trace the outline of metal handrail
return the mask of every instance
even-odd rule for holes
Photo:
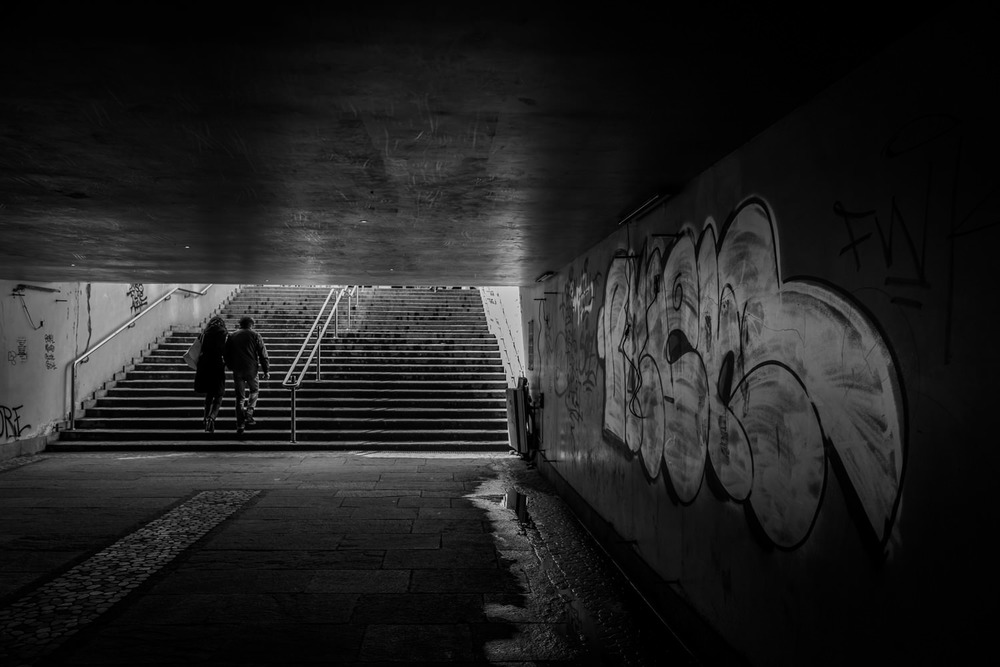
[[[359,295],[357,286],[339,288],[334,304],[327,315],[322,330],[318,333],[308,358],[302,366],[297,378],[292,381],[292,376],[309,343],[310,339],[317,328],[337,287],[331,288],[312,325],[307,333],[298,353],[291,363],[282,385],[290,390],[290,443],[296,443],[296,390],[300,387],[311,364],[316,358],[316,380],[320,381],[322,355],[321,346],[330,324],[332,318],[334,322],[334,337],[338,335],[339,323],[339,304],[346,293],[348,298],[347,324],[350,328],[351,308],[351,297],[355,297],[355,305]]]
[[[198,296],[204,296],[214,284],[208,284],[201,292],[178,287],[172,289],[151,304],[144,310],[133,317],[126,323],[76,358],[71,364],[71,399],[70,422],[69,427],[72,431],[75,427],[76,400],[77,386],[77,370],[79,365],[88,361],[90,356],[116,336],[123,331],[134,326],[135,322],[145,315],[162,302],[169,300],[174,293],[182,292]]]
[[[326,331],[330,319],[336,311],[343,294],[347,288],[341,287],[334,306],[327,318],[326,323],[313,348],[312,353],[296,379],[292,382],[291,377],[294,372],[308,345],[310,340],[326,310],[328,303],[339,287],[332,287],[328,293],[312,325],[306,334],[300,349],[292,361],[283,381],[282,385],[286,387],[296,387],[300,386],[318,345]]]

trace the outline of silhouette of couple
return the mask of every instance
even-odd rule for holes
[[[203,426],[206,432],[213,433],[225,390],[227,366],[231,371],[236,393],[236,434],[243,434],[246,428],[256,425],[253,415],[259,396],[259,372],[264,380],[269,379],[269,358],[262,336],[254,329],[255,321],[253,317],[246,315],[239,319],[239,329],[230,335],[223,317],[212,316],[201,335],[202,343],[197,362],[194,388],[196,392],[205,394]]]

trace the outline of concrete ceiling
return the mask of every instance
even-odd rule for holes
[[[524,285],[548,269],[558,269],[613,232],[622,216],[655,194],[682,188],[685,183],[911,29],[918,17],[888,19],[842,6],[822,11],[805,2],[799,15],[735,4],[652,10],[623,3],[547,9],[545,4],[413,3],[397,6],[370,2],[321,9],[276,9],[251,16],[187,14],[134,17],[99,15],[89,8],[55,16],[47,5],[5,19],[0,107],[0,280],[167,283],[308,283]]]

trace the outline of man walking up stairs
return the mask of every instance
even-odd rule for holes
[[[246,427],[255,425],[253,414],[259,398],[259,386],[258,373],[262,374],[262,380],[269,380],[269,359],[265,344],[260,334],[254,330],[255,321],[252,316],[244,315],[239,319],[240,329],[228,337],[225,347],[225,363],[231,371],[236,398],[235,407],[237,425],[236,430],[237,434],[243,434]]]

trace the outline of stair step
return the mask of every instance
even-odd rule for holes
[[[470,429],[425,430],[355,429],[329,428],[325,429],[299,429],[295,432],[298,440],[349,441],[365,440],[372,442],[414,442],[427,441],[450,442],[458,441],[509,442],[507,429],[493,431]],[[178,441],[208,439],[213,435],[205,432],[198,421],[186,428],[160,429],[78,429],[62,431],[60,441],[109,441],[122,440],[145,441],[165,440]],[[279,440],[290,438],[290,428],[272,428],[263,423],[245,432],[245,436],[257,439]],[[235,423],[217,425],[216,433],[235,436]]]
[[[393,407],[401,409],[416,408],[427,411],[455,409],[459,407],[478,410],[488,408],[505,412],[506,407],[498,403],[498,396],[486,397],[469,396],[470,392],[455,392],[450,395],[428,396],[419,392],[412,396],[404,396],[402,392],[382,392],[365,396],[360,396],[346,391],[341,395],[317,395],[304,388],[297,391],[296,403],[298,411],[313,409],[333,410],[342,409],[385,410]],[[147,395],[124,395],[97,399],[95,408],[100,410],[115,409],[137,410],[141,411],[183,408],[201,413],[203,402],[201,397],[186,391],[167,396],[152,392]],[[290,405],[290,392],[286,391],[276,394],[262,393],[258,402],[259,409],[265,410],[285,408]],[[230,387],[224,397],[223,409],[232,406],[235,394]]]
[[[333,441],[318,439],[303,440],[297,437],[296,442],[291,442],[287,433],[274,438],[265,438],[259,433],[248,432],[238,439],[234,433],[217,432],[199,440],[115,440],[71,441],[63,440],[52,443],[46,448],[54,451],[75,452],[116,451],[128,452],[191,451],[393,451],[502,452],[512,450],[506,442],[483,442],[479,440],[381,442],[361,439]]]
[[[413,386],[405,386],[399,383],[378,383],[363,387],[350,383],[339,383],[335,386],[329,386],[331,383],[320,386],[306,382],[296,392],[299,399],[305,396],[325,397],[336,396],[376,396],[388,398],[395,396],[427,396],[460,398],[464,396],[503,397],[505,392],[492,386],[488,388],[436,386],[433,392],[427,392],[428,387],[421,385]],[[107,397],[120,396],[133,396],[160,397],[169,394],[190,400],[202,400],[201,396],[193,392],[190,383],[168,387],[158,385],[150,387],[127,387],[115,386],[104,390]],[[276,396],[289,393],[289,388],[275,386],[261,388],[261,399],[269,395]],[[231,394],[233,390],[231,384],[226,389]]]
[[[436,368],[471,367],[488,368],[495,371],[499,360],[499,354],[475,356],[449,356],[445,357],[426,355],[416,356],[412,355],[386,356],[357,356],[349,351],[335,351],[323,350],[322,364],[335,364],[339,367],[351,367],[358,366],[370,368],[385,367],[399,367],[416,366],[430,371]],[[160,354],[146,356],[136,364],[134,370],[139,371],[163,371],[186,365],[171,355]],[[272,353],[269,357],[272,366],[290,364],[294,355],[276,355]]]
[[[258,425],[237,439],[235,432],[234,396],[230,379],[215,434],[205,433],[201,424],[205,397],[193,391],[194,372],[180,359],[202,327],[177,327],[156,340],[121,376],[86,402],[87,408],[51,447],[80,451],[88,449],[165,449],[280,448],[391,449],[510,450],[506,404],[507,379],[496,338],[489,332],[479,290],[437,290],[410,288],[362,288],[358,300],[340,301],[335,329],[329,329],[322,343],[321,379],[317,381],[314,363],[303,376],[303,385],[295,390],[296,442],[291,444],[291,391],[281,383],[316,322],[331,286],[309,287],[245,286],[218,310],[234,331],[239,318],[248,313],[267,344],[271,365],[270,379],[262,382],[256,413]],[[315,334],[305,349],[311,352]]]
[[[333,362],[323,365],[321,372],[321,382],[334,382],[355,379],[372,382],[423,381],[428,383],[445,381],[452,379],[462,382],[506,382],[506,375],[502,372],[481,372],[475,368],[461,367],[447,372],[408,367],[383,367],[382,369],[359,365],[353,368],[346,368]],[[195,371],[185,368],[177,371],[165,370],[129,371],[119,384],[128,383],[138,386],[147,386],[151,383],[193,382]],[[262,381],[266,387],[275,378],[281,379],[287,372],[289,367],[272,364],[270,372],[272,380]],[[315,379],[316,373],[314,364],[305,375],[311,379]]]
[[[393,403],[385,407],[356,407],[321,404],[305,405],[297,398],[296,407],[297,417],[301,419],[326,419],[339,420],[364,418],[369,419],[413,419],[428,420],[430,415],[441,421],[496,419],[506,419],[506,411],[495,406],[478,408],[470,407],[440,406],[428,411],[426,406],[400,406]],[[113,405],[95,407],[87,410],[87,417],[77,420],[78,425],[81,421],[106,419],[129,420],[133,422],[150,418],[149,407],[121,405],[117,403]],[[157,406],[156,418],[173,420],[180,419],[201,419],[203,412],[202,405],[190,403],[185,404]],[[290,406],[288,400],[278,406],[258,401],[257,415],[267,415],[280,414],[288,417]],[[232,401],[223,404],[222,412],[232,409]]]
[[[321,390],[355,389],[362,391],[375,388],[420,389],[428,391],[481,389],[502,390],[506,388],[506,377],[499,374],[495,377],[484,377],[442,374],[438,379],[421,379],[417,377],[374,376],[359,375],[357,377],[323,373],[320,387],[315,387],[315,373],[311,371],[305,375],[303,380],[312,388]],[[109,387],[107,391],[123,389],[185,389],[192,391],[193,375],[179,379],[133,379],[118,382],[114,387]],[[262,381],[261,385],[262,391],[271,391],[286,390],[283,386],[272,381]]]
[[[429,430],[442,432],[456,430],[486,432],[499,430],[505,431],[507,426],[506,417],[461,419],[449,418],[413,418],[365,416],[361,417],[307,417],[297,411],[297,430],[336,430],[379,431],[383,430],[423,432]],[[186,423],[197,430],[202,425],[202,413],[197,413],[192,417],[181,419],[170,417],[109,417],[105,418],[87,417],[77,419],[75,429],[80,430],[96,431],[103,430],[126,430],[155,431],[176,429]],[[257,408],[254,416],[262,427],[284,431],[290,430],[290,413],[287,408],[279,412]],[[219,427],[235,429],[235,417],[229,409],[230,417],[220,416]]]

